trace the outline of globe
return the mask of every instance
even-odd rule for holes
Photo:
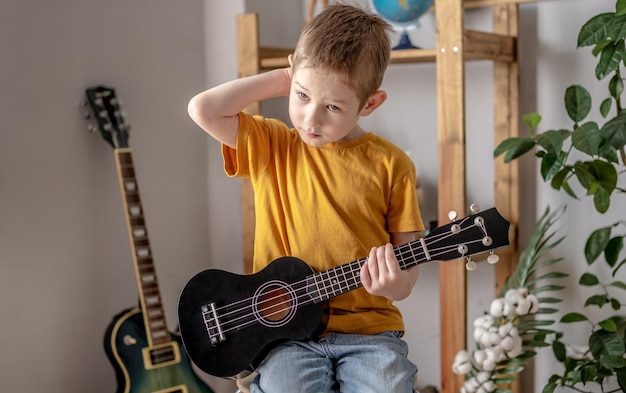
[[[425,14],[433,4],[433,0],[371,0],[374,11],[395,28],[401,32],[401,36],[399,44],[392,49],[403,49],[416,48],[410,41],[407,31],[410,29],[419,27],[419,18]]]

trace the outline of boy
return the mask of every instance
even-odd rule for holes
[[[413,163],[402,150],[358,125],[359,118],[370,114],[386,100],[386,92],[379,90],[390,55],[389,25],[378,17],[351,6],[333,4],[324,10],[307,25],[289,59],[290,67],[232,81],[198,94],[189,102],[189,114],[196,123],[221,143],[226,174],[233,177],[250,177],[254,189],[256,221],[253,269],[256,273],[275,259],[287,255],[303,259],[318,272],[368,256],[360,272],[363,287],[329,300],[330,313],[326,330],[319,339],[283,343],[272,350],[257,369],[258,374],[251,385],[251,391],[270,393],[286,392],[411,393],[417,369],[407,358],[407,344],[400,338],[404,328],[401,312],[391,303],[409,296],[418,275],[417,268],[401,270],[392,248],[416,239],[423,229],[415,192],[416,176]],[[279,96],[289,96],[289,116],[294,129],[277,120],[243,114],[242,109],[253,102]]]

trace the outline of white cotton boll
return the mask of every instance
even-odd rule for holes
[[[531,301],[527,299],[520,299],[516,308],[516,313],[521,316],[526,315],[528,314],[530,309],[531,309],[532,305]]]
[[[507,352],[511,350],[513,347],[515,343],[513,338],[509,336],[508,336],[504,338],[503,338],[500,344],[500,346],[503,350]]]
[[[492,381],[486,381],[482,386],[485,390],[485,391],[490,393],[495,391],[496,387],[494,382]]]
[[[487,329],[495,324],[495,319],[490,315],[486,314],[482,316],[475,319],[474,323],[474,327],[482,327],[486,329]]]
[[[503,316],[508,317],[514,315],[516,306],[514,303],[506,302],[505,303],[503,310]]]
[[[501,325],[498,329],[498,334],[502,337],[508,336],[510,332],[514,329],[515,329],[512,323],[508,322],[508,323]]]
[[[497,331],[493,331],[489,333],[489,342],[490,346],[495,346],[499,345],[502,340],[502,338],[498,333]]]
[[[481,384],[482,384],[489,380],[491,376],[491,373],[485,372],[479,372],[476,377],[476,380]]]
[[[481,326],[479,326],[475,328],[473,335],[474,340],[477,342],[481,342],[481,337],[486,333],[486,329],[485,329]]]
[[[490,315],[494,316],[495,317],[502,317],[505,303],[505,300],[501,298],[498,298],[493,300],[490,306]]]
[[[452,368],[453,372],[458,375],[464,375],[468,373],[472,369],[472,365],[470,359],[471,359],[470,355],[467,351],[463,350],[459,351],[455,357]]]
[[[514,344],[512,349],[506,353],[509,358],[513,358],[517,357],[522,354],[523,350],[522,345],[522,341],[521,337],[518,336],[513,338],[514,340]]]
[[[478,350],[474,352],[474,361],[478,364],[482,364],[487,357],[485,350]]]
[[[531,302],[531,308],[529,309],[529,313],[532,314],[536,313],[538,311],[539,307],[539,301],[537,297],[533,294],[530,294],[527,296],[527,300]]]
[[[479,384],[476,380],[475,378],[470,378],[464,382],[464,387],[468,393],[475,393],[479,386]]]

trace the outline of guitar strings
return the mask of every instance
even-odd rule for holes
[[[270,303],[270,307],[260,308],[256,312],[266,319],[273,316],[289,311],[293,306],[297,307],[306,305],[317,300],[308,290],[311,287],[315,286],[319,295],[319,300],[323,298],[316,276],[322,277],[322,285],[327,297],[332,291],[332,297],[336,296],[335,287],[340,281],[335,268],[328,271],[313,274],[308,276],[304,279],[293,283],[290,286],[297,295],[294,299],[284,291],[273,297],[264,299],[262,303]],[[258,321],[254,313],[249,312],[253,309],[252,302],[253,296],[218,308],[215,311],[231,310],[221,315],[216,315],[212,317],[216,325],[220,325],[222,334],[243,328]],[[428,260],[417,261],[420,257],[424,257],[426,253],[423,249],[419,249],[417,254],[413,252],[413,242],[398,246],[398,259],[402,268],[408,268]],[[428,238],[427,244],[431,259],[436,260],[438,256],[443,255],[455,249],[457,245],[447,246],[440,248],[431,247],[435,244],[452,236],[459,236],[450,232],[445,232]],[[350,273],[354,274],[353,281],[356,289],[361,286],[359,275],[355,275],[355,265],[359,271],[366,258],[362,259],[340,266],[342,276],[347,280],[345,271],[343,267],[350,266]],[[218,328],[207,325],[207,330],[210,336],[212,335],[210,331]],[[285,297],[287,295],[289,299],[274,303],[272,301]],[[240,320],[252,315],[251,319],[238,324]],[[242,303],[246,303],[243,308],[232,308]],[[244,313],[231,319],[227,319],[230,315]],[[461,233],[474,227],[470,226],[461,229]],[[330,271],[335,271],[335,279],[330,277]],[[411,257],[405,258],[405,252],[411,252]],[[465,243],[476,243],[482,240],[475,240]],[[267,314],[263,312],[280,308]],[[346,293],[339,288],[340,294]],[[486,233],[485,228],[481,226],[482,231]],[[328,278],[323,278],[324,273]],[[301,302],[302,298],[306,301]],[[466,217],[461,223],[467,219]],[[327,281],[329,285],[325,285]]]

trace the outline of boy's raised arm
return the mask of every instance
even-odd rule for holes
[[[199,126],[216,139],[229,147],[236,148],[238,125],[238,114],[248,105],[261,100],[282,96],[288,96],[291,83],[291,68],[285,68],[270,71],[252,76],[231,81],[215,87],[198,94],[191,99],[188,106],[188,112],[190,116]]]

